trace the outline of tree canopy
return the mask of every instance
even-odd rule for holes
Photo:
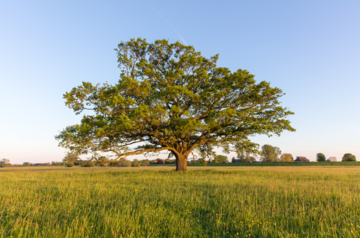
[[[286,153],[285,153],[281,155],[280,158],[280,162],[294,162],[292,154]]]
[[[344,154],[344,156],[342,157],[342,161],[356,161],[356,159],[355,155],[354,155],[350,153],[348,153]]]
[[[128,156],[149,153],[157,153],[166,150],[176,157],[177,171],[186,171],[187,158],[192,153],[197,153],[204,157],[214,153],[214,149],[220,147],[227,153],[231,151],[237,152],[236,143],[250,151],[257,151],[259,146],[249,140],[249,136],[263,134],[270,136],[274,134],[279,135],[285,130],[295,131],[286,117],[294,113],[280,106],[279,98],[284,95],[281,89],[270,86],[270,83],[264,81],[256,83],[254,76],[245,70],[239,69],[233,72],[224,67],[217,67],[218,55],[208,58],[204,57],[191,46],[187,46],[178,42],[170,43],[166,40],[157,40],[153,43],[149,43],[144,39],[139,38],[119,43],[117,50],[118,65],[121,70],[120,79],[114,86],[107,83],[96,85],[86,82],[63,95],[67,106],[79,114],[87,110],[94,111],[89,115],[84,115],[80,124],[68,126],[56,136],[60,145],[78,154],[102,152],[113,152],[118,160],[123,160]]]
[[[227,163],[228,161],[228,160],[227,156],[221,155],[216,155],[214,158],[214,163]]]
[[[280,159],[278,157],[280,156],[281,152],[281,150],[277,147],[266,144],[261,147],[262,158],[263,162],[276,162]]]
[[[325,162],[326,160],[326,158],[324,154],[322,153],[317,153],[316,158],[317,156],[317,162]]]

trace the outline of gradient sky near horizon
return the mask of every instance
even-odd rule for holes
[[[286,94],[281,100],[283,105],[296,113],[289,118],[297,132],[285,132],[279,137],[256,136],[251,138],[256,143],[278,146],[282,151],[297,156],[305,156],[315,162],[316,153],[323,152],[326,157],[335,156],[340,160],[344,153],[352,153],[360,160],[359,90],[360,78],[360,1],[305,0],[301,1],[164,1],[150,0],[128,1],[0,1],[0,8],[0,158],[8,158],[11,163],[61,161],[66,149],[59,148],[54,136],[66,126],[79,123],[81,116],[77,116],[65,106],[62,95],[85,80],[94,83],[117,83],[120,74],[114,49],[120,41],[141,37],[151,42],[157,39],[168,39],[172,42],[179,41],[185,44],[192,45],[206,57],[219,54],[218,66],[227,67],[234,71],[240,68],[254,74],[257,81],[269,81],[271,85],[281,88]]]

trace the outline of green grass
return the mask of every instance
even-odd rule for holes
[[[282,166],[280,167],[287,166],[317,166],[321,167],[326,166],[337,166],[335,167],[344,166],[360,166],[360,162],[263,162],[259,163],[208,163],[207,166],[217,166],[215,167],[224,166],[249,166],[253,167],[274,166]],[[151,164],[148,166],[175,166],[175,164]],[[199,164],[188,164],[188,166],[193,166],[197,167],[198,166],[203,166]]]
[[[175,173],[172,167],[128,168],[71,168],[59,167],[45,168],[0,168],[0,237],[225,237],[360,237],[360,167],[337,167],[192,167],[188,173]]]

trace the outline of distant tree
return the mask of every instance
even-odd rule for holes
[[[336,162],[337,160],[337,158],[335,157],[330,157],[326,160],[329,162]]]
[[[96,164],[92,161],[85,161],[81,163],[81,167],[94,167],[95,165]]]
[[[251,162],[256,161],[256,158],[252,155],[255,155],[257,152],[253,150],[250,150],[241,148],[241,145],[236,145],[236,147],[238,147],[237,157],[240,162]]]
[[[236,161],[235,157],[232,157],[232,163],[236,163],[237,159]]]
[[[134,159],[132,163],[134,167],[140,167],[141,166],[141,162],[139,160],[135,159]]]
[[[124,167],[131,167],[131,163],[132,165],[131,161],[126,160],[122,160],[124,161],[121,161],[121,166]]]
[[[0,167],[10,167],[13,165],[11,165],[9,160],[4,158],[0,161]]]
[[[201,158],[200,160],[199,158],[199,164],[203,166],[207,166],[207,163],[205,159]]]
[[[142,163],[142,165],[146,167],[147,166],[151,163],[150,162],[149,160],[143,160]]]
[[[227,163],[228,161],[228,157],[223,155],[219,155],[215,156],[215,158],[216,162],[214,163]]]
[[[24,162],[23,165],[24,167],[29,166],[30,166],[30,162]]]
[[[73,167],[75,165],[71,162],[67,162],[66,165],[66,167]]]
[[[93,160],[94,160],[96,165],[98,165],[102,167],[108,166],[112,161],[110,160],[105,156],[99,156],[97,157],[95,156],[90,159]]]
[[[113,161],[109,163],[109,166],[112,167],[119,167],[120,164],[119,161]]]
[[[345,156],[342,157],[342,161],[356,161],[356,159],[355,155],[352,155],[351,153],[347,153],[343,155]]]
[[[317,157],[317,162],[325,162],[326,160],[326,158],[324,154],[323,153],[319,153],[315,156]]]
[[[79,161],[77,160],[81,160],[80,159],[79,155],[74,153],[68,152],[63,159],[64,164],[65,163],[70,162],[76,164],[74,163]]]
[[[165,39],[149,43],[144,39],[139,38],[119,43],[117,50],[117,62],[121,71],[120,78],[115,85],[108,84],[96,85],[86,81],[64,94],[65,104],[77,114],[90,110],[90,114],[84,115],[80,123],[65,128],[56,138],[60,141],[59,145],[81,154],[99,152],[112,152],[120,159],[127,156],[168,151],[176,158],[176,171],[187,171],[187,160],[189,155],[197,150],[213,150],[221,146],[227,152],[233,151],[233,145],[240,141],[245,147],[256,146],[250,142],[249,137],[260,134],[264,135],[281,134],[284,130],[295,131],[286,116],[294,114],[280,105],[280,99],[284,94],[280,88],[271,87],[269,82],[256,82],[253,75],[245,70],[239,69],[233,72],[229,68],[217,66],[218,55],[206,58],[192,46],[184,45],[179,42],[170,43]]]
[[[281,155],[280,158],[280,162],[294,162],[293,157],[291,154],[285,153]]]
[[[242,150],[237,153],[237,157],[240,161],[241,162],[250,162],[250,152],[248,151]]]
[[[272,146],[267,144],[266,144],[261,147],[262,158],[261,159],[265,162],[277,162],[278,160],[279,155],[281,154],[281,150],[277,147]]]

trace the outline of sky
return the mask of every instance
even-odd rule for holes
[[[177,41],[193,46],[207,58],[219,53],[218,67],[227,67],[231,70],[244,69],[255,75],[256,82],[269,81],[271,86],[280,88],[287,94],[281,99],[282,105],[296,114],[288,118],[297,132],[285,132],[279,137],[256,136],[250,138],[259,145],[268,144],[279,147],[283,153],[290,153],[294,156],[304,156],[315,162],[317,153],[324,153],[326,157],[336,156],[339,161],[345,153],[352,153],[360,160],[359,120],[360,52],[360,1],[330,1],[264,1],[187,1],[165,1],[149,0],[127,1],[17,1],[0,1],[0,158],[7,158],[12,163],[61,161],[67,151],[59,146],[54,136],[67,126],[79,123],[81,117],[65,106],[63,94],[85,81],[96,84],[106,82],[113,84],[119,80],[120,71],[117,66],[115,49],[120,42],[140,37],[152,42],[157,39],[167,39],[171,42]],[[236,154],[229,154],[229,159]],[[162,153],[161,158],[167,157]]]

